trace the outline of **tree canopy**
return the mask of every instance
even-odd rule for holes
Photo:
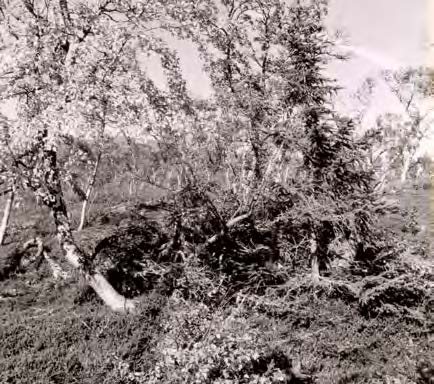
[[[367,162],[369,140],[355,138],[356,122],[339,114],[332,106],[332,99],[339,85],[323,71],[331,58],[338,58],[324,24],[327,8],[327,1],[237,0],[216,2],[209,0],[157,1],[150,3],[122,0],[59,2],[58,1],[6,1],[2,6],[3,60],[1,98],[17,101],[17,120],[8,125],[9,135],[4,138],[3,153],[11,158],[13,168],[24,186],[33,190],[52,211],[61,245],[70,263],[84,269],[91,281],[94,271],[91,261],[76,244],[72,235],[62,188],[62,170],[58,158],[58,146],[69,135],[89,140],[98,145],[107,134],[122,133],[133,150],[130,132],[140,141],[151,140],[149,168],[139,173],[136,163],[129,167],[130,173],[170,190],[175,201],[173,247],[182,233],[189,238],[202,231],[200,238],[206,239],[211,221],[227,242],[230,223],[247,218],[278,234],[284,243],[297,244],[307,240],[311,246],[305,248],[303,264],[310,263],[315,279],[335,256],[336,243],[350,243],[360,259],[373,258],[365,250],[370,247],[380,250],[388,241],[381,241],[376,223],[384,208],[375,192],[373,170]],[[167,37],[192,40],[198,48],[214,92],[207,100],[196,101],[189,94],[176,50],[169,48]],[[159,56],[168,88],[160,89],[146,72],[142,57],[151,54]],[[199,205],[205,210],[205,216],[196,216]]]

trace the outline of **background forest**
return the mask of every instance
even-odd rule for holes
[[[345,60],[325,25],[328,1],[242,0],[101,1],[1,0],[1,100],[14,106],[16,116],[1,116],[0,173],[4,212],[0,235],[0,383],[433,383],[433,270],[430,235],[431,158],[420,152],[420,142],[430,134],[431,114],[425,103],[433,95],[432,74],[425,67],[383,72],[382,76],[403,107],[403,114],[386,113],[367,129],[361,123],[375,83],[368,78],[353,99],[358,112],[346,117],[335,107],[339,84],[327,76],[327,65],[333,60]],[[196,100],[189,92],[173,41],[194,42],[212,86],[211,96]],[[145,68],[149,59],[159,61],[165,78],[164,86],[157,85]]]

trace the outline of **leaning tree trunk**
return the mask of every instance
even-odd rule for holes
[[[81,212],[80,223],[77,229],[77,231],[81,231],[84,227],[86,223],[86,218],[87,208],[93,189],[97,177],[98,171],[98,170],[101,158],[101,152],[99,152],[96,160],[94,168],[87,187],[85,195],[85,199],[84,199]]]
[[[0,245],[3,245],[4,240],[6,233],[11,212],[13,203],[15,196],[15,192],[14,188],[12,188],[9,193],[9,195],[7,199],[4,211],[3,217],[0,228]]]
[[[64,251],[66,260],[73,266],[83,272],[87,282],[95,291],[102,300],[112,309],[116,311],[123,312],[133,311],[135,307],[134,301],[126,299],[118,293],[100,272],[92,266],[87,255],[75,244],[70,227],[69,220],[66,213],[66,207],[60,193],[56,198],[57,204],[51,205],[52,214],[56,226],[58,239],[62,249]]]
[[[36,195],[41,197],[43,203],[50,209],[56,228],[57,235],[60,246],[64,253],[66,260],[83,274],[87,283],[94,289],[97,294],[112,310],[120,312],[133,312],[135,309],[135,301],[127,299],[117,292],[104,276],[93,265],[89,258],[76,244],[73,238],[65,204],[57,167],[57,152],[55,147],[46,143],[47,132],[46,130],[39,133],[35,147],[35,162],[32,166],[32,172],[29,184],[34,191]]]

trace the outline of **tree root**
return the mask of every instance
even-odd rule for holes
[[[28,269],[30,265],[34,266],[35,270],[38,270],[42,262],[46,260],[51,270],[53,276],[56,280],[60,278],[65,279],[69,277],[68,273],[64,271],[58,263],[50,257],[44,246],[42,239],[39,237],[28,239],[22,246],[11,251],[7,261],[7,264],[4,268],[3,277],[7,277],[12,273],[18,270],[24,270]],[[34,247],[38,248],[33,255],[27,256],[28,250]]]

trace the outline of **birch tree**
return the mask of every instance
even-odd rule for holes
[[[384,151],[388,152],[389,163],[391,168],[399,171],[398,178],[402,186],[406,183],[409,171],[413,163],[417,161],[417,157],[421,155],[420,148],[423,140],[428,138],[432,134],[431,125],[433,121],[432,111],[427,104],[427,98],[429,97],[430,91],[428,71],[423,68],[408,68],[398,71],[387,71],[383,73],[384,78],[390,89],[401,105],[403,110],[402,114],[390,114],[381,118],[379,122],[384,133]]]
[[[338,114],[332,107],[332,101],[338,87],[335,81],[326,76],[324,70],[329,60],[342,57],[335,53],[324,24],[328,1],[233,1],[209,2],[207,9],[201,9],[193,20],[183,19],[180,4],[170,9],[170,16],[177,22],[187,27],[187,36],[197,43],[213,86],[214,117],[206,135],[199,136],[212,147],[216,141],[223,150],[215,168],[227,171],[227,178],[238,203],[231,215],[251,211],[257,219],[265,217],[274,225],[284,227],[287,234],[300,242],[307,240],[311,246],[306,248],[314,282],[318,282],[320,270],[326,266],[332,243],[353,237],[355,243],[371,243],[373,239],[375,213],[360,208],[366,205],[373,208],[374,195],[371,169],[363,167],[366,145],[354,138],[355,122]],[[194,9],[197,2],[189,1],[181,4]],[[279,206],[272,214],[263,207]],[[278,196],[286,196],[288,200],[280,205]]]
[[[307,238],[312,242],[308,256],[314,281],[318,281],[320,270],[326,264],[332,242],[352,236],[359,243],[372,239],[371,224],[374,220],[366,206],[372,207],[371,173],[360,166],[364,148],[354,138],[354,122],[337,114],[330,103],[337,88],[335,82],[324,75],[324,67],[335,54],[324,24],[327,1],[240,0],[222,1],[203,0],[159,1],[152,2],[117,0],[87,2],[13,1],[4,6],[3,32],[8,36],[3,63],[5,77],[2,97],[18,99],[18,120],[13,126],[20,140],[13,147],[24,155],[13,164],[31,190],[50,208],[61,246],[68,261],[83,272],[89,283],[110,306],[117,310],[135,307],[133,302],[124,300],[108,283],[77,245],[72,235],[60,180],[57,147],[59,137],[66,133],[95,136],[99,132],[134,132],[139,139],[152,138],[157,146],[155,167],[163,165],[162,180],[175,168],[180,186],[192,186],[191,190],[207,191],[213,186],[222,203],[220,212],[206,192],[201,200],[220,224],[222,235],[227,234],[228,224],[239,218],[264,221],[274,229],[283,227],[298,243]],[[212,97],[203,103],[194,102],[188,92],[177,52],[165,43],[161,31],[178,39],[190,39],[197,45],[214,90]],[[166,89],[160,89],[144,72],[141,57],[150,53],[159,57],[166,80]],[[224,203],[229,189],[236,202],[228,210]],[[222,187],[215,182],[218,172],[226,174],[227,184]]]
[[[0,227],[0,245],[3,245],[6,234],[11,213],[14,200],[15,196],[15,187],[12,183],[12,187],[9,188],[7,193],[6,194],[7,196],[4,211],[3,216]]]
[[[109,0],[88,2],[46,1],[12,1],[2,4],[2,28],[3,44],[1,67],[3,76],[1,94],[2,98],[16,100],[18,120],[11,125],[11,147],[14,154],[14,170],[22,176],[24,185],[35,193],[50,210],[57,230],[57,236],[67,261],[83,273],[88,283],[111,308],[118,311],[134,310],[134,303],[118,294],[80,248],[73,238],[61,184],[57,152],[60,136],[65,133],[92,137],[105,130],[115,131],[118,126],[139,126],[140,122],[147,121],[147,127],[151,127],[156,112],[161,114],[166,100],[159,104],[157,100],[157,88],[143,70],[138,56],[152,52],[166,58],[169,52],[162,39],[152,32],[161,28],[161,20],[164,9],[163,4]],[[170,78],[173,69],[166,60],[166,72]],[[91,177],[87,195],[90,195],[93,182]],[[173,78],[180,77],[178,71]],[[95,166],[94,175],[99,170]]]
[[[3,124],[0,140],[0,178],[2,189],[1,196],[5,197],[5,203],[3,215],[0,227],[0,246],[3,245],[8,228],[9,223],[14,201],[16,196],[18,184],[18,175],[14,173],[11,161],[9,143],[10,139],[8,121],[3,115],[1,120],[2,126]]]

